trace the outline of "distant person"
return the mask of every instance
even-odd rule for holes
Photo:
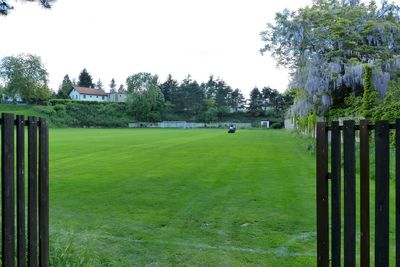
[[[228,130],[228,133],[235,133],[236,129],[236,128],[233,124],[231,125],[230,126]]]

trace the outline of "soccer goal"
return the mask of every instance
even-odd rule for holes
[[[160,123],[160,128],[188,128],[188,125],[186,121],[164,121]]]
[[[260,128],[270,128],[270,121],[260,121]]]

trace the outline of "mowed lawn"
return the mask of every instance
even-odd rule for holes
[[[97,266],[314,266],[316,262],[315,207],[315,163],[314,156],[306,152],[294,136],[283,130],[240,130],[235,134],[227,134],[226,130],[208,129],[195,130],[149,129],[50,129],[50,224],[53,264],[60,265],[70,262],[77,265]]]

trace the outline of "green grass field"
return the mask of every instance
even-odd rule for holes
[[[50,129],[50,187],[50,211],[52,263],[60,266],[69,263],[74,266],[200,266],[315,266],[315,161],[313,155],[306,153],[299,141],[286,131],[240,130],[235,134],[227,134],[225,130],[98,129]]]

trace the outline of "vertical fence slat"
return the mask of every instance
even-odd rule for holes
[[[356,192],[355,176],[356,172],[355,165],[355,128],[354,121],[344,121],[343,130],[343,134],[344,140],[343,144],[344,148],[344,266],[356,266],[356,200],[355,196]]]
[[[16,121],[17,150],[17,251],[18,267],[26,267],[26,240],[25,233],[26,235],[25,226],[25,143],[24,116],[18,115]]]
[[[328,198],[328,145],[327,122],[319,122],[317,125],[317,158],[316,162],[317,168],[317,182],[316,180],[317,188],[317,257],[317,265],[320,267],[325,266],[329,266],[329,231]]]
[[[396,175],[396,267],[400,267],[400,119],[397,119],[396,122],[396,171],[395,169]]]
[[[2,127],[2,266],[15,266],[15,204],[14,187],[14,114],[2,113],[3,124]]]
[[[361,227],[360,236],[361,247],[360,264],[362,267],[366,267],[370,266],[370,215],[369,208],[370,210],[369,201],[369,142],[368,121],[362,119],[360,122],[360,229]]]
[[[332,260],[332,267],[339,267],[341,262],[341,133],[339,127],[339,122],[335,121],[336,122],[332,122],[331,131],[331,214],[332,238],[331,242],[332,246],[331,250]]]
[[[48,178],[49,172],[48,153],[49,149],[48,142],[48,125],[45,119],[40,119],[39,134],[39,255],[39,265],[42,267],[47,267],[49,264],[49,254],[48,256],[49,248],[49,183]]]
[[[387,121],[376,121],[375,136],[375,188],[376,192],[375,199],[375,266],[384,267],[389,265],[389,125]]]
[[[34,117],[29,117],[28,120],[28,266],[33,267],[37,266],[37,247],[38,224],[37,219],[38,221],[37,192],[38,187],[37,184],[37,119]]]

